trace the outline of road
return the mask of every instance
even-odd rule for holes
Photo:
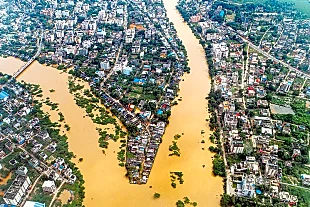
[[[281,31],[281,32],[278,39],[277,40],[274,44],[275,45],[272,45],[267,53],[269,54],[273,48],[277,45],[280,39],[281,38],[284,31],[284,27]]]
[[[310,191],[310,189],[309,188],[300,186],[287,183],[279,182],[280,184],[285,185],[286,185],[298,188],[303,189],[305,190]]]
[[[279,63],[283,65],[289,69],[298,73],[302,73],[305,77],[310,78],[310,75],[303,72],[299,70],[298,69],[291,66],[281,60],[278,59],[264,51],[242,36],[238,33],[236,31],[237,36],[243,40],[244,42],[248,43],[250,47],[254,48],[256,50],[260,53],[267,57],[275,62]],[[229,30],[234,31],[232,28]]]
[[[224,145],[225,144],[224,141],[223,130],[221,130],[220,133],[220,139],[223,156],[224,166],[225,164],[226,180],[226,194],[230,195],[234,195],[234,188],[232,186],[231,176],[230,169],[227,163],[226,157],[226,153]],[[220,125],[221,122],[220,121],[221,117],[217,115],[217,121]],[[217,114],[219,114],[217,110],[216,113]]]
[[[270,26],[265,32],[262,37],[261,39],[258,47],[261,47],[261,44],[265,36],[271,28]]]
[[[65,178],[60,185],[56,190],[54,193],[54,195],[51,202],[50,203],[49,207],[52,207],[53,203],[57,197],[57,195],[61,188],[67,181]]]
[[[26,150],[20,146],[17,147],[22,150],[33,158],[37,159],[34,155]],[[49,168],[46,164],[42,162],[38,159],[40,163],[40,165],[45,167],[45,170]]]
[[[101,90],[104,84],[110,77],[113,73],[117,64],[121,51],[123,47],[123,43],[122,42],[118,50],[116,58],[114,64],[113,69],[112,67],[110,71],[107,75],[106,78],[102,81],[100,85],[100,88]]]
[[[300,91],[301,93],[303,89],[308,79],[309,78],[305,78],[305,79],[301,87],[300,86]]]
[[[246,77],[248,73],[248,67],[249,63],[248,65],[249,55],[249,44],[247,44],[247,58],[244,64],[244,59],[243,61],[242,76],[242,80],[241,87],[242,91],[243,95],[242,93],[242,98],[244,109],[246,109],[245,99],[245,95],[244,88],[245,84],[247,81]]]
[[[31,189],[27,192],[27,194],[24,198],[20,206],[23,206],[27,200],[29,196],[33,191],[37,183],[43,175],[46,175],[46,172],[45,171],[40,174],[40,175],[35,181],[32,185]]]

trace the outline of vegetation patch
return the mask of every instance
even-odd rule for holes
[[[180,149],[177,145],[177,143],[178,142],[174,141],[173,140],[172,145],[169,146],[169,151],[173,152],[172,153],[168,155],[171,156],[176,156],[180,157],[181,153],[180,154]]]
[[[182,202],[182,200],[178,200],[176,203],[176,206],[179,207],[185,207],[187,205],[197,206],[199,204],[196,202],[191,202],[189,198],[188,197],[184,197],[183,200]]]
[[[177,134],[174,136],[174,140],[176,140],[176,141],[180,139],[181,137],[181,135]]]
[[[160,198],[161,195],[158,193],[154,193],[153,197],[156,199]]]
[[[176,182],[179,182],[179,184],[183,184],[184,182],[183,177],[183,173],[181,172],[170,172],[171,183],[172,181],[171,186],[174,188],[176,188]]]

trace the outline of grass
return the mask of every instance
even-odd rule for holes
[[[300,11],[304,13],[309,17],[310,17],[310,2],[309,4],[308,0],[278,0],[284,2],[293,3],[295,4],[295,8]]]
[[[235,19],[236,14],[234,13],[231,15],[226,15],[226,19],[230,21],[234,21]]]
[[[143,92],[143,88],[139,86],[135,86],[137,87],[133,87],[133,92],[135,93],[142,94]]]
[[[129,98],[139,98],[140,96],[141,95],[134,92],[130,92],[128,95]]]
[[[280,0],[278,1],[283,2],[294,3],[295,5],[295,9],[296,9],[301,12],[305,13],[309,18],[310,16],[310,2],[309,4],[308,0]],[[255,3],[262,3],[262,1],[260,0],[233,0],[233,2],[240,3],[254,2]]]

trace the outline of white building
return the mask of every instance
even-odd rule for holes
[[[297,196],[291,195],[287,192],[281,192],[280,191],[279,196],[280,201],[292,204],[292,205],[297,204],[298,200]]]
[[[26,201],[26,202],[23,207],[44,207],[47,206],[43,203],[36,202],[32,201]]]
[[[13,182],[9,188],[6,192],[3,198],[6,203],[6,204],[17,205],[19,204],[21,200],[31,183],[31,182],[28,176],[22,175],[20,175],[16,177],[16,178]]]
[[[213,51],[214,57],[218,59],[223,59],[221,58],[225,57],[227,58],[229,54],[229,51],[226,43],[224,42],[220,43],[213,44]]]
[[[305,174],[301,174],[301,178],[302,182],[303,185],[310,186],[310,175]]]
[[[135,28],[131,28],[133,29],[128,29],[126,32],[126,36],[125,41],[127,44],[132,42],[135,36]]]
[[[52,193],[56,191],[56,186],[54,181],[47,180],[49,181],[45,181],[42,186],[43,191]]]
[[[104,70],[109,70],[110,68],[110,66],[109,61],[102,61],[104,62],[100,62],[100,68]]]
[[[239,184],[237,184],[236,195],[245,197],[249,197],[251,198],[255,196],[255,176],[251,175],[244,175],[242,178],[242,182]]]
[[[265,169],[265,175],[269,178],[273,178],[277,176],[278,172],[278,168],[277,159],[273,158],[271,158],[267,161]]]
[[[244,145],[242,140],[240,139],[232,139],[230,143],[230,149],[231,153],[243,153],[244,149]]]
[[[28,171],[27,167],[23,166],[21,166],[16,170],[16,174],[21,175],[26,175]]]

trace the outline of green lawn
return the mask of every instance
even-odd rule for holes
[[[309,18],[310,16],[310,2],[307,0],[279,0],[283,2],[295,3],[295,8],[300,11],[308,15]]]
[[[278,0],[284,2],[295,3],[295,8],[300,11],[308,15],[309,18],[310,16],[310,4],[308,0]],[[241,3],[254,2],[258,3],[262,3],[264,0],[263,1],[259,0],[232,0],[232,2]]]

